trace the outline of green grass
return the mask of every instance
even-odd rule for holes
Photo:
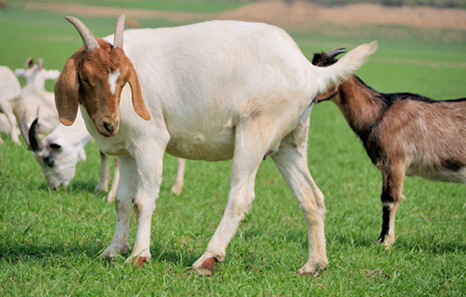
[[[316,278],[296,276],[296,270],[306,262],[307,252],[306,228],[300,209],[270,159],[263,161],[256,180],[256,201],[228,247],[225,262],[217,264],[213,277],[198,277],[189,267],[203,252],[222,216],[228,194],[230,162],[212,163],[188,161],[183,192],[179,197],[169,192],[176,170],[176,160],[168,155],[165,159],[164,179],[153,220],[151,244],[152,261],[140,270],[125,264],[123,257],[111,262],[102,261],[98,255],[111,242],[115,221],[114,205],[105,202],[105,193],[94,193],[93,189],[99,177],[99,159],[97,145],[94,141],[86,147],[88,159],[78,164],[76,176],[68,190],[51,191],[47,186],[38,166],[24,146],[17,147],[3,134],[4,144],[0,146],[0,296],[183,296],[187,295],[218,296],[460,296],[466,295],[466,202],[464,185],[428,182],[418,178],[406,178],[404,194],[407,199],[403,201],[397,213],[396,229],[397,241],[390,251],[374,244],[381,228],[381,178],[336,107],[328,102],[315,107],[311,116],[308,156],[311,173],[325,196],[327,205],[326,228],[329,268]],[[387,33],[410,29],[385,27],[355,28],[324,32],[293,33],[306,56],[311,57],[312,53],[343,45],[351,48],[362,42],[379,39],[379,49],[356,74],[380,92],[411,91],[440,99],[466,96],[465,39],[454,39],[447,42],[443,37],[418,31],[403,35]],[[67,58],[81,45],[78,34],[60,15],[14,7],[5,12],[0,10],[0,41],[4,46],[0,53],[0,64],[19,69],[28,56],[44,58],[47,68],[61,69]],[[112,18],[81,18],[99,36],[111,34],[116,20]],[[175,25],[159,20],[152,20],[148,26]],[[135,224],[132,220],[130,243],[134,240]],[[445,32],[457,36],[458,32]]]

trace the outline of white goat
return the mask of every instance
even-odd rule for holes
[[[0,66],[0,112],[5,116],[2,120],[2,131],[10,134],[13,142],[19,145],[20,143],[18,135],[19,135],[17,116],[21,115],[24,109],[24,102],[22,96],[20,83],[12,70],[5,66]],[[3,141],[0,136],[0,142],[4,142]]]
[[[29,128],[25,117],[22,118],[21,125],[21,132],[28,146],[28,149],[32,151],[34,158],[38,163],[50,188],[55,190],[62,185],[65,189],[74,177],[77,162],[86,160],[86,154],[84,148],[89,141],[93,139],[87,130],[79,109],[77,118],[73,125],[69,126],[59,125],[48,135],[42,140],[38,137],[37,128],[37,119],[33,122]],[[107,191],[110,180],[110,174],[108,157],[101,152],[101,173],[99,182],[94,191]],[[185,160],[179,158],[177,174],[172,190],[175,194],[180,194],[184,184],[183,180]],[[119,178],[118,160],[115,157],[115,169],[113,182],[110,191],[107,196],[107,201],[113,201],[114,199]]]
[[[115,234],[111,244],[103,253],[104,258],[129,253],[129,221],[132,203],[136,214],[137,232],[132,255],[129,260],[139,266],[150,259],[151,220],[162,179],[162,166],[164,152],[187,159],[218,161],[232,159],[231,188],[225,213],[204,254],[192,266],[201,274],[212,274],[215,261],[224,261],[226,247],[253,201],[255,176],[262,159],[270,155],[299,202],[307,224],[309,240],[309,260],[297,273],[312,274],[328,266],[324,233],[324,198],[309,173],[306,154],[310,112],[316,96],[346,79],[377,48],[375,43],[362,45],[345,55],[338,63],[326,68],[314,67],[303,55],[296,44],[286,32],[276,27],[264,24],[233,21],[214,21],[173,28],[127,30],[123,38],[124,16],[118,19],[113,45],[109,44],[114,36],[97,39],[83,23],[72,17],[66,17],[80,33],[84,46],[68,59],[60,76],[55,83],[56,103],[62,124],[70,125],[75,121],[79,104],[87,127],[105,154],[118,156],[121,177],[116,194],[117,220]]]
[[[41,134],[46,134],[50,132],[59,125],[58,115],[54,101],[54,93],[45,90],[45,81],[49,79],[56,79],[60,73],[58,70],[48,70],[44,69],[44,64],[42,59],[39,59],[36,66],[32,58],[28,58],[25,63],[24,69],[16,69],[15,72],[16,76],[26,78],[26,84],[22,91],[22,93],[26,107],[28,125],[39,115],[39,120],[38,131]]]

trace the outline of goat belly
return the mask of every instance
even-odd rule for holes
[[[181,158],[193,160],[220,161],[232,159],[234,151],[234,130],[230,129],[223,129],[220,133],[213,135],[204,134],[199,132],[191,133],[178,137],[174,137],[172,136],[167,148],[166,152],[174,156]]]
[[[418,164],[413,164],[409,166],[406,172],[406,176],[416,176],[416,175],[428,180],[435,181],[447,182],[456,183],[466,183],[466,165],[453,164],[446,161],[440,163],[437,167],[429,163],[430,166],[421,166]]]

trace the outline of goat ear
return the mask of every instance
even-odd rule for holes
[[[73,124],[77,115],[79,103],[79,91],[80,85],[78,77],[78,66],[82,58],[82,52],[81,50],[68,59],[61,74],[56,81],[54,86],[55,102],[58,111],[60,122],[67,127]]]
[[[139,81],[138,76],[132,64],[128,59],[129,63],[131,63],[130,66],[130,71],[128,81],[129,85],[130,84],[132,91],[132,99],[133,107],[135,111],[139,116],[145,120],[150,120],[151,116],[149,112],[146,108],[143,100],[142,93]]]

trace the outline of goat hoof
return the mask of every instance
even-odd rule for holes
[[[142,268],[143,267],[145,262],[147,262],[146,257],[140,256],[138,257],[136,257],[132,258],[131,262],[133,266],[140,268]]]
[[[326,269],[328,265],[328,261],[322,261],[322,262],[314,264],[310,264],[308,263],[302,267],[302,268],[297,271],[297,274],[303,276],[314,276],[319,274],[319,272]]]
[[[171,192],[177,195],[180,195],[182,191],[182,187],[176,186],[175,185],[171,188]]]
[[[105,259],[109,259],[114,258],[120,254],[120,255],[124,255],[129,253],[129,247],[128,245],[124,245],[120,248],[110,246],[106,248],[102,254],[102,257]]]
[[[212,258],[209,258],[204,261],[201,266],[195,268],[196,272],[202,276],[210,276],[214,271],[214,266],[216,261],[217,263],[217,259],[214,257],[210,257]]]

